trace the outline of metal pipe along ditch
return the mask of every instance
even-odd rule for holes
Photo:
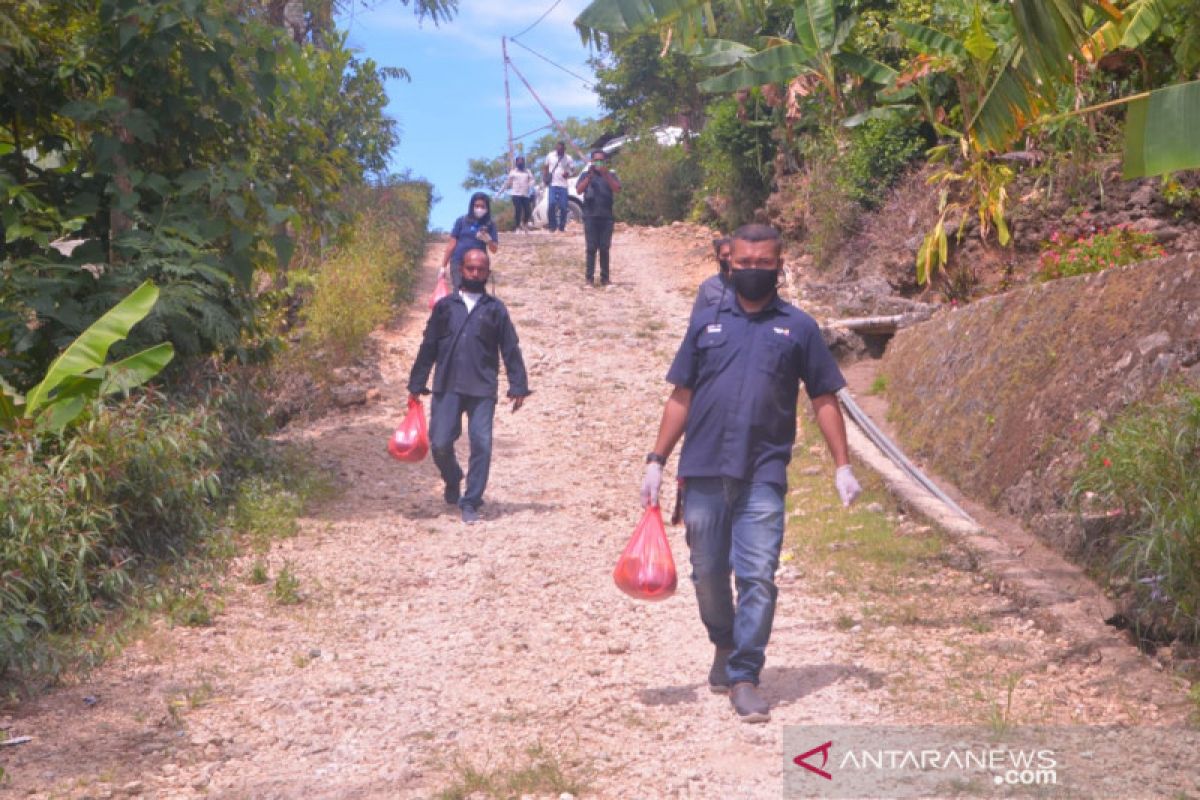
[[[837,392],[837,396],[850,417],[873,443],[894,463],[935,497],[960,516],[974,525],[979,525],[972,517],[917,468],[891,440],[883,433],[857,404],[845,387]]]

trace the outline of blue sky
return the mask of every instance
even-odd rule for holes
[[[348,30],[350,47],[382,65],[407,68],[413,81],[388,81],[389,114],[400,123],[401,141],[392,156],[393,171],[409,170],[432,181],[441,200],[432,210],[430,227],[449,230],[455,218],[465,213],[470,192],[461,189],[469,158],[493,157],[507,148],[501,37],[519,34],[520,43],[590,81],[593,73],[585,63],[590,54],[571,24],[590,0],[562,0],[528,33],[520,34],[554,4],[554,0],[463,0],[454,19],[437,27],[427,21],[419,25],[412,8],[394,0],[381,0],[373,10],[345,14],[339,21],[341,29]],[[558,119],[602,116],[594,94],[579,80],[509,42],[509,56]],[[514,137],[548,124],[549,119],[514,73],[509,72]],[[523,139],[528,145],[548,131],[540,131]]]

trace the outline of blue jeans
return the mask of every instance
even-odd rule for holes
[[[566,187],[557,187],[551,186],[549,190],[548,209],[548,225],[551,230],[564,231],[568,216],[568,191]]]
[[[710,640],[717,648],[732,649],[726,673],[731,683],[748,682],[757,685],[765,659],[765,650],[771,632],[778,591],[773,579],[779,563],[784,527],[784,489],[773,484],[722,478],[687,478],[684,489],[684,515],[694,584],[701,619],[707,628]],[[732,595],[730,581],[731,572],[737,589],[736,608]]]
[[[483,502],[482,498],[489,476],[492,445],[493,418],[497,399],[493,397],[473,397],[451,392],[433,394],[429,429],[431,453],[442,478],[448,486],[458,486],[464,475],[455,455],[454,443],[462,434],[462,414],[466,414],[468,422],[469,456],[466,489],[459,502],[460,506],[480,507]]]

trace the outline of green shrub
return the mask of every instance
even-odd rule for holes
[[[796,189],[796,205],[800,211],[804,248],[812,255],[814,266],[819,270],[826,268],[832,257],[854,231],[862,210],[848,194],[842,181],[835,142],[829,136],[818,136],[803,143],[804,167]]]
[[[1200,387],[1181,384],[1166,388],[1158,399],[1129,408],[1090,443],[1085,466],[1077,477],[1073,494],[1083,510],[1106,513],[1121,527],[1112,568],[1115,576],[1129,581],[1136,607],[1148,619],[1168,617],[1175,632],[1195,638],[1200,635]]]
[[[273,539],[292,537],[300,530],[296,518],[303,510],[303,499],[296,493],[263,476],[253,476],[239,486],[232,510],[232,518],[235,529],[249,536],[254,547],[261,551],[267,549]]]
[[[275,582],[272,588],[271,596],[279,605],[295,605],[303,602],[303,597],[300,591],[300,581],[293,571],[291,561],[284,563],[277,574]]]
[[[772,134],[771,112],[756,89],[746,103],[747,119],[738,119],[738,102],[730,97],[719,100],[707,106],[708,120],[697,141],[702,177],[702,188],[696,200],[702,201],[707,197],[719,198],[721,207],[719,224],[728,231],[752,220],[757,209],[761,207],[770,193],[776,147]]]
[[[175,624],[204,625],[223,605],[211,592],[215,568],[236,552],[230,526],[244,525],[249,536],[275,537],[295,530],[295,519],[306,499],[328,493],[328,483],[299,453],[281,451],[266,438],[272,426],[245,371],[226,369],[210,374],[194,369],[195,385],[175,387],[190,405],[181,407],[150,391],[135,399],[96,405],[70,436],[38,434],[26,425],[0,439],[0,671],[50,677],[65,663],[92,661],[112,650],[106,639],[117,634],[102,627],[97,643],[78,636],[116,608],[161,609]]]
[[[868,210],[876,209],[883,203],[888,190],[903,173],[910,163],[924,151],[929,144],[921,134],[918,126],[897,118],[869,119],[854,129],[845,152],[838,159],[839,182],[848,196]]]
[[[41,436],[22,430],[0,440],[0,573],[4,578],[0,599],[0,671],[9,666],[26,667],[41,656],[42,634],[77,631],[98,621],[103,611],[129,593],[135,568],[148,559],[180,551],[212,530],[216,520],[212,507],[220,488],[221,426],[210,410],[175,411],[158,397],[145,395],[138,399],[95,409],[90,419],[70,437]]]
[[[421,181],[365,189],[352,205],[357,213],[357,220],[347,240],[328,253],[310,277],[312,291],[302,312],[307,353],[323,355],[314,366],[342,362],[358,354],[371,331],[391,317],[393,301],[406,298],[411,290],[415,272],[423,257],[431,195],[429,185]]]
[[[1165,251],[1155,243],[1154,235],[1133,230],[1125,226],[1118,226],[1074,240],[1064,239],[1056,230],[1052,235],[1050,241],[1045,244],[1039,260],[1038,280],[1044,281],[1096,272],[1111,267],[1121,266],[1164,255]]]
[[[698,182],[698,168],[695,158],[682,146],[662,146],[650,135],[621,149],[614,165],[623,189],[615,196],[614,211],[617,219],[635,224],[656,225],[684,219],[688,214],[694,189]]]

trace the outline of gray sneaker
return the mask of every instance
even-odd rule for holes
[[[742,722],[749,723],[766,723],[770,717],[769,704],[763,699],[756,686],[749,682],[738,682],[733,685],[729,695],[733,708]]]
[[[709,689],[713,693],[722,694],[729,693],[730,685],[726,670],[727,664],[733,649],[715,648],[714,655],[708,678]]]
[[[466,524],[474,524],[480,521],[480,516],[478,511],[474,506],[468,505],[463,505],[461,508],[461,515],[462,521]]]

